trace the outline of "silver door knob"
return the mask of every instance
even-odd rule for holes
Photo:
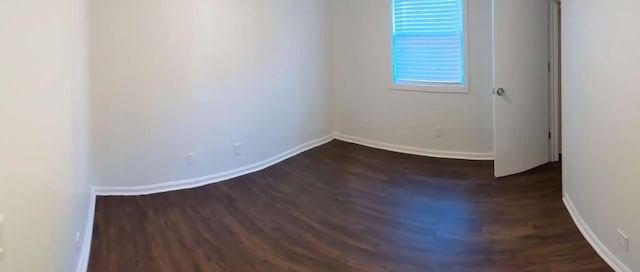
[[[496,92],[497,95],[499,96],[503,96],[505,94],[505,90],[502,88],[498,88]]]

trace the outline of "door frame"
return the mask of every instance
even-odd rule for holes
[[[561,116],[561,32],[560,23],[561,25],[560,11],[561,5],[560,0],[553,0],[549,2],[549,50],[549,60],[550,106],[550,130],[550,162],[556,162],[561,160],[561,147],[562,143],[561,134],[562,129]]]

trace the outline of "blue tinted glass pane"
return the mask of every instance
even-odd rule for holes
[[[394,82],[437,83],[447,83],[464,84],[463,11],[462,0],[393,0],[393,60]]]

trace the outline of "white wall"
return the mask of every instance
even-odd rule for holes
[[[333,82],[335,109],[335,129],[338,133],[398,145],[449,152],[493,153],[492,53],[492,15],[491,0],[469,0],[470,76],[470,94],[453,94],[389,91],[391,74],[391,21],[390,0],[332,0],[331,15],[332,13]],[[435,130],[440,125],[443,129],[443,137],[437,138]]]
[[[87,144],[86,104],[87,88],[87,63],[86,6],[83,0],[5,0],[0,2],[0,144],[0,213],[5,215],[4,235],[5,258],[0,260],[0,271],[40,272],[45,271],[73,272],[79,255],[74,246],[75,233],[84,229],[89,201],[88,181],[89,169],[86,158],[88,153]]]
[[[93,143],[97,185],[106,187],[151,185],[213,174],[245,166],[265,159],[312,140],[331,134],[329,61],[327,15],[328,6],[325,0],[136,0],[92,0],[90,11],[91,18]],[[197,165],[186,166],[187,152],[198,152]],[[242,142],[244,155],[233,157],[232,144]]]
[[[564,190],[570,197],[585,223],[610,252],[634,271],[640,271],[640,199],[637,195],[640,191],[640,94],[638,90],[640,85],[640,33],[637,28],[640,23],[638,13],[640,2],[633,0],[607,1],[592,0],[563,0],[562,16],[563,20],[563,126],[563,158]],[[619,227],[631,238],[631,252],[626,252],[619,247],[616,240],[616,231]]]

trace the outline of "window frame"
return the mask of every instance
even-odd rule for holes
[[[389,42],[391,46],[390,52],[391,54],[391,72],[389,76],[390,85],[389,90],[400,91],[426,92],[433,93],[455,93],[468,94],[470,91],[469,87],[470,82],[469,47],[469,27],[468,0],[462,0],[462,15],[463,39],[462,43],[463,49],[463,76],[464,80],[463,84],[454,83],[418,82],[401,81],[397,82],[394,81],[395,57],[393,38],[395,15],[393,10],[395,0],[389,0],[390,11],[389,30]]]

